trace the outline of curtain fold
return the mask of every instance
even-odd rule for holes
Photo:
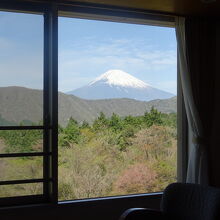
[[[211,109],[214,102],[213,100],[215,71],[212,66],[215,66],[215,46],[216,37],[214,31],[216,26],[211,22],[200,19],[192,19],[194,18],[187,19],[180,17],[176,19],[176,33],[178,49],[178,56],[180,79],[182,87],[184,101],[189,127],[189,132],[192,132],[188,136],[193,138],[188,140],[188,150],[189,148],[188,165],[186,182],[193,183],[197,183],[206,185],[209,183],[208,166],[208,149],[209,145],[208,141],[212,125],[212,118]]]

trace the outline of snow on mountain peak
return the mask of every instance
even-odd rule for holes
[[[89,86],[90,86],[99,81],[100,81],[106,84],[117,86],[127,87],[136,88],[146,88],[150,86],[150,85],[140,80],[125,72],[121,70],[109,70],[95,79],[95,80],[90,83]]]

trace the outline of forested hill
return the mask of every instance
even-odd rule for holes
[[[87,122],[91,122],[98,117],[99,113],[102,112],[109,118],[113,112],[121,116],[125,116],[129,115],[136,116],[143,115],[145,112],[150,110],[153,105],[157,110],[166,113],[171,113],[176,112],[176,97],[168,99],[160,100],[155,100],[147,102],[139,101],[131,99],[116,99],[94,100],[89,100],[81,99],[75,96],[66,94],[59,92],[59,123],[64,126],[66,125],[70,117],[74,118],[79,122],[86,120]],[[39,122],[43,117],[43,94],[41,90],[30,89],[21,87],[0,87],[0,124],[3,125],[14,124],[12,123],[18,124],[22,121],[26,123],[31,122]]]

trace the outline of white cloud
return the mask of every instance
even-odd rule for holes
[[[165,50],[160,49],[158,45],[150,44],[148,39],[134,40],[126,38],[127,39],[116,39],[110,38],[97,41],[95,37],[85,38],[79,43],[76,42],[65,47],[60,46],[59,55],[59,74],[63,76],[59,78],[65,79],[60,84],[60,89],[63,91],[67,91],[85,85],[95,77],[110,69],[121,69],[144,79],[146,78],[146,75],[153,77],[158,74],[161,75],[162,72],[176,72],[176,49],[172,45]],[[162,88],[162,87],[169,91],[173,91],[175,90],[173,85],[168,83],[166,85],[159,84],[157,85],[153,79],[153,84]],[[72,79],[77,77],[77,83],[68,83],[76,81]],[[164,75],[162,81],[166,78]]]
[[[138,42],[126,40],[118,40],[116,41],[111,41],[107,44],[88,45],[84,44],[83,48],[75,47],[76,49],[61,50],[60,55],[60,60],[59,64],[60,68],[60,74],[64,75],[70,78],[76,76],[73,72],[84,75],[84,74],[91,78],[90,75],[101,74],[101,72],[104,67],[107,71],[110,68],[114,68],[126,70],[131,73],[134,71],[136,72],[163,71],[170,69],[176,66],[176,54],[175,50],[163,50],[165,51],[154,49],[148,50],[149,45],[145,48]]]

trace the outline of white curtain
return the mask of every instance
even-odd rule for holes
[[[189,149],[188,166],[187,173],[186,182],[191,183],[208,184],[208,170],[207,153],[206,146],[204,140],[203,133],[203,129],[200,117],[199,118],[198,110],[195,104],[192,89],[192,85],[190,77],[190,73],[188,64],[187,59],[188,61],[186,50],[185,26],[185,18],[179,17],[176,20],[176,33],[178,49],[178,56],[180,79],[182,87],[185,106],[189,127],[189,132],[193,132],[188,136],[193,138],[188,141],[189,145],[188,147]]]

